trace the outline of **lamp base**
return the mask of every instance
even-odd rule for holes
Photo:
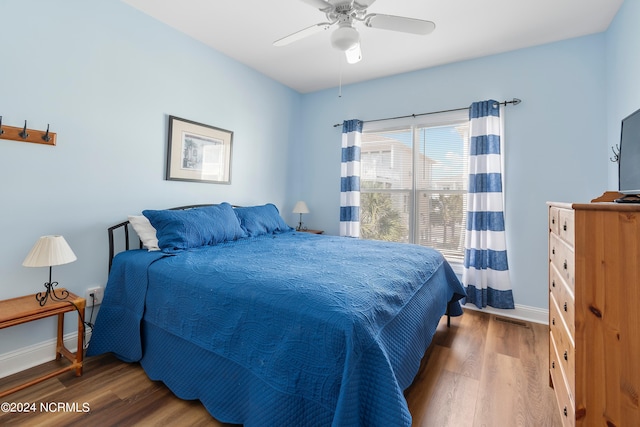
[[[307,229],[307,227],[305,226],[303,226],[302,217],[302,213],[300,213],[299,223],[297,227],[296,226],[296,231],[303,231]]]
[[[69,295],[69,293],[66,289],[62,289],[59,296],[56,292],[56,289],[53,288],[58,285],[58,282],[47,282],[43,284],[47,291],[37,293],[35,297],[38,302],[40,306],[44,306],[49,298],[55,301],[63,301],[67,299]]]

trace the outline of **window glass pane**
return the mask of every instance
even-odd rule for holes
[[[442,252],[449,261],[462,262],[464,253],[464,235],[466,215],[466,193],[468,185],[467,167],[468,159],[468,120],[465,111],[456,118],[449,114],[439,122],[437,117],[428,116],[428,125],[411,125],[400,129],[391,122],[386,130],[379,124],[362,134],[361,164],[361,237],[371,239],[415,243],[436,248]]]
[[[409,242],[409,222],[411,218],[409,202],[410,191],[413,187],[413,141],[411,129],[398,130],[370,133],[363,133],[361,144],[361,209],[360,218],[362,238],[388,241]]]
[[[437,126],[419,129],[417,134],[418,152],[416,165],[417,175],[421,178],[416,180],[417,192],[416,215],[417,220],[415,243],[436,248],[442,252],[449,261],[462,261],[464,253],[464,235],[466,215],[466,192],[468,180],[467,167],[468,145],[468,125],[466,121],[457,125]]]

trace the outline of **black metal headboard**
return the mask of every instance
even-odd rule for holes
[[[128,220],[112,226],[107,229],[108,233],[109,243],[109,256],[108,271],[110,272],[112,265],[113,259],[116,254],[115,251],[115,242],[114,235],[116,231],[122,228],[124,232],[123,235],[124,247],[125,251],[130,249],[130,237],[129,228],[130,224]],[[185,210],[189,209],[209,206],[213,206],[215,204],[199,204],[197,205],[191,205],[171,208],[168,210]],[[139,248],[143,248],[142,242],[139,238],[138,240],[139,244]]]

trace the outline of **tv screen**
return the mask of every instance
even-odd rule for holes
[[[622,120],[619,159],[619,192],[627,195],[636,195],[640,194],[640,109]]]

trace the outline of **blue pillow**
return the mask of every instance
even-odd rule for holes
[[[156,231],[160,249],[167,253],[175,253],[186,249],[215,244],[240,238],[247,236],[241,227],[233,208],[227,202],[222,204],[184,210],[143,210],[143,215],[149,219]]]
[[[279,214],[277,207],[272,204],[267,204],[262,206],[244,207],[235,208],[234,210],[242,228],[249,237],[254,237],[267,234],[274,234],[292,231],[294,229],[287,225]]]

